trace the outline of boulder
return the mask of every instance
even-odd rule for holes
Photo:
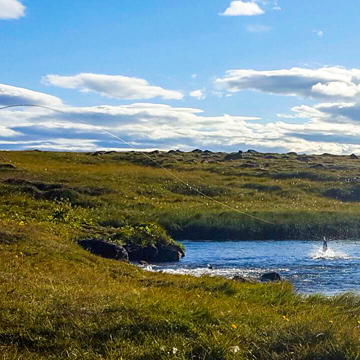
[[[91,154],[93,156],[98,156],[106,154],[106,151],[97,151]]]
[[[104,258],[117,260],[128,261],[129,257],[127,251],[121,246],[103,241],[98,239],[91,239],[87,240],[82,240],[78,242],[81,247],[95,255],[100,256]]]
[[[275,272],[269,272],[271,273],[266,273],[261,276],[261,280],[264,281],[281,281],[281,278],[279,274]]]
[[[360,158],[356,155],[354,154],[353,154],[351,154],[350,157],[350,159],[354,159],[355,160]]]
[[[174,246],[169,246],[165,247],[159,247],[158,250],[158,256],[156,261],[159,262],[179,262],[180,260],[184,255],[184,253],[178,248]]]
[[[239,160],[243,159],[243,153],[242,151],[237,153],[232,153],[225,156],[224,159],[225,161],[234,160]]]
[[[134,244],[128,244],[130,245],[125,245],[125,248],[128,254],[130,262],[131,261],[141,261],[152,262],[157,261],[157,256],[158,258],[159,253],[158,249],[153,245],[150,245],[146,247],[141,247],[140,245]]]

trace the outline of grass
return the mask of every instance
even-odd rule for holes
[[[16,168],[3,167],[0,171],[0,353],[3,359],[118,359],[151,360],[180,359],[210,360],[235,359],[360,359],[360,296],[348,294],[328,298],[320,295],[305,297],[295,293],[289,283],[262,284],[242,283],[220,278],[180,276],[146,272],[130,264],[99,258],[81,249],[76,243],[77,239],[92,236],[111,236],[123,226],[130,231],[132,225],[144,222],[159,223],[178,239],[193,234],[193,238],[249,238],[303,238],[328,232],[350,238],[358,236],[359,203],[353,197],[348,201],[329,196],[328,189],[342,189],[344,195],[356,187],[358,164],[347,157],[312,157],[310,163],[323,163],[325,168],[314,169],[294,155],[276,155],[274,159],[260,154],[243,155],[243,160],[224,161],[224,154],[199,153],[183,154],[154,154],[184,180],[201,189],[209,189],[217,200],[271,221],[274,225],[261,223],[213,203],[197,194],[187,193],[172,177],[148,163],[136,153],[104,155],[30,152],[2,152],[0,156],[3,164],[13,164]],[[277,174],[309,171],[318,175],[311,178],[284,177],[278,178]],[[56,190],[71,195],[68,202],[59,201],[57,196],[48,196],[47,192]],[[256,163],[259,168],[239,168],[246,160]]]
[[[244,153],[241,160],[225,160],[226,153],[155,153],[151,155],[157,162],[167,164],[175,175],[206,195],[235,209],[271,222],[271,226],[265,222],[257,221],[213,202],[180,182],[141,154],[134,152],[95,156],[81,153],[1,152],[2,163],[15,165],[16,169],[0,169],[0,195],[3,199],[0,211],[37,221],[44,214],[51,215],[54,199],[67,198],[82,216],[93,219],[95,223],[107,228],[146,222],[160,223],[174,238],[199,240],[220,239],[307,239],[308,235],[347,238],[357,238],[360,234],[360,199],[358,195],[360,162],[347,156],[305,156],[252,153]],[[242,168],[249,163],[256,165],[251,168]]]
[[[98,258],[82,250],[63,234],[65,230],[53,225],[30,225],[20,228],[11,223],[1,226],[1,239],[15,239],[11,244],[8,240],[1,243],[0,272],[1,279],[0,296],[0,352],[4,359],[34,359],[69,358],[92,359],[290,359],[355,359],[360,357],[360,298],[350,294],[329,298],[318,296],[306,298],[294,293],[292,288],[288,283],[268,284],[242,284],[219,278],[176,276],[145,272],[129,264]]]

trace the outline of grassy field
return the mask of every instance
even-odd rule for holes
[[[176,239],[210,240],[215,239],[305,239],[325,235],[331,238],[357,238],[360,234],[360,160],[344,156],[306,156],[251,153],[235,154],[231,158],[228,154],[203,152],[181,153],[151,153],[151,157],[182,180],[206,195],[235,209],[268,221],[262,222],[215,203],[186,186],[140,153],[114,153],[101,155],[70,153],[17,152],[2,152],[0,156],[0,195],[3,200],[0,206],[0,216],[27,221],[45,221],[54,211],[54,199],[61,197],[69,199],[74,207],[73,214],[104,228],[115,227],[146,221],[159,223]],[[14,165],[16,169],[1,168],[1,163]],[[51,190],[51,185],[62,188]]]
[[[0,157],[0,351],[1,359],[132,359],[136,360],[191,359],[199,360],[244,359],[360,359],[360,297],[350,294],[328,298],[319,295],[306,297],[296,294],[289,283],[262,284],[240,283],[220,278],[177,276],[146,272],[130,264],[99,258],[81,249],[76,243],[76,239],[92,236],[109,236],[119,228],[145,221],[157,222],[165,227],[175,238],[217,239],[238,238],[298,238],[325,233],[346,238],[357,237],[360,230],[357,179],[360,161],[347,157],[319,156],[306,158],[302,156],[246,153],[238,160],[225,159],[226,154],[200,153],[150,154],[165,167],[207,195],[248,213],[269,220],[274,224],[262,223],[225,208],[191,191],[138,153],[116,153],[103,155],[29,152],[1,152]]]

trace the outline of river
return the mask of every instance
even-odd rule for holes
[[[148,270],[179,274],[187,274],[195,276],[209,275],[231,278],[237,275],[258,279],[262,274],[272,271],[278,272],[284,280],[290,281],[296,290],[304,294],[321,293],[327,295],[331,295],[349,291],[360,292],[360,242],[352,241],[331,241],[326,252],[322,252],[322,242],[306,241],[233,241],[226,242],[210,241],[184,241],[183,243],[186,248],[186,256],[178,263],[151,265]]]

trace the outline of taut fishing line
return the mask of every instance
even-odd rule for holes
[[[172,172],[168,169],[161,165],[161,164],[146,153],[140,150],[139,150],[130,143],[117,136],[106,130],[100,128],[99,130],[103,133],[129,146],[133,149],[139,152],[148,159],[154,163],[178,181],[193,191],[197,193],[210,201],[243,215],[271,225],[276,225],[275,223],[247,213],[220,201],[217,200],[203,193],[203,192],[192,186]],[[71,115],[64,111],[47,106],[43,105],[27,104],[15,104],[2,107],[0,107],[0,110],[3,110],[11,108],[24,107],[30,107],[41,108],[45,109],[66,115],[66,116],[75,120],[80,123],[90,126],[94,126],[94,125],[80,119],[73,115]],[[308,235],[310,236],[314,237],[316,236]]]

